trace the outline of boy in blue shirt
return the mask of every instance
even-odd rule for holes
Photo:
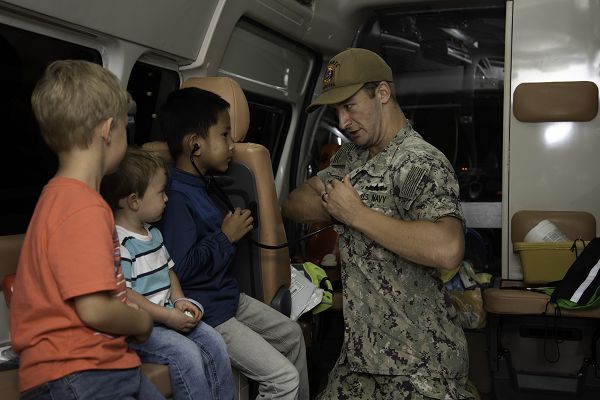
[[[204,311],[201,304],[192,299],[185,298],[178,279],[172,269],[174,264],[165,247],[159,230],[149,224],[161,218],[167,199],[165,192],[167,177],[164,161],[156,155],[140,149],[129,148],[116,173],[104,177],[100,190],[114,212],[121,248],[122,266],[126,281],[128,298],[151,315],[156,325],[149,339],[143,344],[131,343],[130,347],[136,350],[141,359],[146,362],[168,365],[174,400],[197,400],[202,399],[233,400],[233,384],[230,364],[225,344],[221,336],[212,327],[200,321]]]
[[[170,93],[160,114],[160,125],[175,163],[168,188],[169,201],[162,221],[164,240],[175,261],[175,268],[185,295],[203,303],[205,310],[204,321],[213,326],[225,339],[232,364],[246,376],[259,383],[259,398],[308,400],[309,394],[304,340],[298,324],[267,305],[240,292],[238,285],[229,268],[236,250],[235,244],[252,229],[252,218],[249,210],[236,209],[224,215],[209,197],[203,177],[208,171],[226,172],[232,158],[234,146],[230,136],[229,104],[216,94],[196,88],[186,88]]]

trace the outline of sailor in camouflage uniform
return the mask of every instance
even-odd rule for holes
[[[348,49],[330,60],[324,78],[323,93],[309,107],[309,112],[321,105],[331,105],[337,110],[340,127],[353,141],[342,146],[331,160],[330,166],[292,192],[282,207],[286,217],[308,224],[332,217],[341,222],[337,227],[342,267],[343,301],[345,332],[341,354],[319,399],[464,399],[474,397],[466,389],[468,357],[465,337],[439,278],[439,269],[452,269],[460,263],[464,249],[464,224],[458,196],[458,185],[452,167],[444,155],[413,130],[395,101],[391,68],[378,55],[365,49]]]

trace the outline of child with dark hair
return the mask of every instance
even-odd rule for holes
[[[173,399],[222,399],[231,400],[233,396],[233,384],[230,364],[225,344],[219,333],[201,320],[204,310],[199,302],[185,297],[173,268],[174,263],[163,243],[161,232],[150,224],[160,219],[168,198],[166,194],[167,172],[164,162],[159,156],[141,149],[129,148],[117,171],[102,180],[101,191],[114,213],[121,247],[122,263],[129,298],[152,316],[156,325],[149,339],[143,344],[131,343],[130,347],[136,350],[143,362],[169,365]]]
[[[169,201],[162,222],[165,242],[175,261],[175,271],[187,296],[201,302],[205,308],[204,321],[213,326],[225,339],[232,364],[246,376],[259,383],[259,398],[307,400],[309,395],[304,339],[299,325],[269,306],[240,292],[237,282],[229,269],[236,250],[235,244],[251,230],[253,220],[249,210],[236,209],[224,215],[209,197],[203,177],[208,171],[226,172],[233,156],[234,146],[230,136],[229,104],[216,94],[196,88],[187,88],[172,92],[160,114],[159,121],[175,163],[168,188]]]

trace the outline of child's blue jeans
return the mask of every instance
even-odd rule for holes
[[[57,399],[66,400],[74,400],[87,399],[98,400],[102,399],[109,400],[121,399],[126,400],[142,399],[155,400],[164,400],[164,398],[152,383],[140,373],[139,368],[118,370],[92,370],[76,372],[59,379],[51,381],[21,393],[21,400],[53,400]]]
[[[174,400],[195,400],[202,399],[225,400],[232,400],[234,396],[234,390],[231,366],[225,343],[221,335],[206,323],[200,322],[192,332],[183,334],[161,325],[155,325],[150,338],[142,344],[129,343],[129,346],[137,352],[143,362],[168,365],[170,374],[172,392]]]

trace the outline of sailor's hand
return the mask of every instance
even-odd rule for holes
[[[325,208],[333,218],[343,224],[351,226],[353,218],[360,213],[365,206],[362,202],[357,191],[353,187],[347,174],[341,182],[335,179],[330,181],[325,184],[325,189],[321,196],[322,201]]]

